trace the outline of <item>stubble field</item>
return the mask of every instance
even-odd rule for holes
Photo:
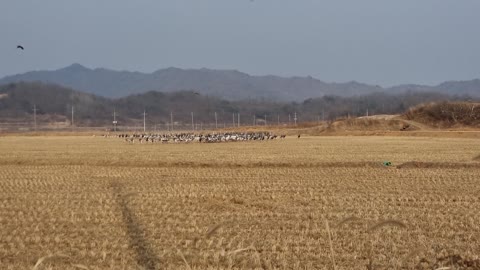
[[[264,142],[246,142],[211,144],[128,144],[117,138],[89,137],[0,137],[0,269],[438,269],[480,269],[480,162],[473,159],[480,154],[480,145],[477,139],[382,137],[306,137]],[[390,161],[394,166],[384,167],[382,161]]]

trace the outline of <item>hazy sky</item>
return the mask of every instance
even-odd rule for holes
[[[443,81],[480,78],[480,1],[475,0],[272,0],[26,0],[0,0],[0,77],[40,69],[57,69],[77,62],[91,68],[102,67],[120,70],[149,72],[168,67],[190,68],[235,69],[254,75],[311,76],[330,82],[343,82],[353,80],[386,86],[403,83],[435,84]],[[25,51],[16,50],[18,44],[25,46]]]

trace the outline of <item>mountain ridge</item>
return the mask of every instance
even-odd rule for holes
[[[101,96],[115,98],[144,93],[149,91],[172,92],[188,89],[196,91],[205,95],[211,95],[230,100],[253,99],[266,99],[280,101],[302,101],[306,99],[331,95],[347,97],[364,95],[377,92],[394,93],[403,93],[408,91],[437,92],[452,95],[463,95],[480,96],[480,79],[465,81],[448,81],[434,86],[411,84],[407,84],[384,88],[380,86],[353,81],[339,83],[335,82],[328,83],[310,76],[302,77],[298,76],[286,77],[271,75],[256,76],[236,70],[221,70],[204,68],[198,69],[184,69],[172,67],[157,70],[151,73],[124,70],[118,71],[106,68],[89,68],[77,63],[65,67],[54,70],[45,70],[31,71],[21,74],[11,75],[0,79],[0,84],[4,84],[23,81],[28,82],[36,81],[56,84]]]

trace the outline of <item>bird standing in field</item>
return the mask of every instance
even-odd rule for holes
[[[25,50],[24,49],[24,47],[20,45],[17,45],[17,49]]]

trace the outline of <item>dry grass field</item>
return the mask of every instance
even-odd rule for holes
[[[479,139],[411,137],[306,137],[264,142],[247,142],[211,144],[126,144],[121,139],[97,137],[20,137],[0,137],[0,269],[336,269],[480,269],[480,161],[475,159],[480,153]],[[394,166],[384,167],[382,161],[390,161]]]

